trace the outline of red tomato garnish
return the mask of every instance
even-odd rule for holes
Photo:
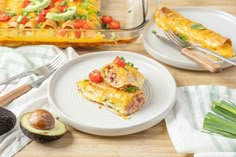
[[[113,21],[113,18],[110,16],[102,16],[101,19],[103,23],[108,24]]]
[[[80,19],[79,20],[75,20],[74,23],[74,27],[77,29],[81,29],[79,28],[85,29],[89,29],[90,28],[89,25],[88,25],[86,20]]]
[[[26,7],[31,3],[30,0],[24,0],[23,2],[23,6],[21,7],[25,8]]]
[[[35,19],[38,23],[43,22],[47,21],[46,20],[45,16],[44,16],[41,14],[39,14],[39,15],[35,17]]]
[[[103,79],[101,75],[101,72],[98,70],[93,70],[93,71],[89,73],[89,79],[93,82],[98,83],[103,81]]]
[[[119,66],[120,67],[124,67],[126,64],[121,58],[117,56],[113,62]]]
[[[26,24],[27,23],[29,19],[25,16],[24,16],[20,23],[21,24]]]
[[[4,12],[0,12],[0,22],[5,22],[9,21],[11,17]]]
[[[67,7],[68,6],[58,6],[58,8],[57,8],[61,13],[65,12],[65,11]]]
[[[44,9],[40,11],[40,14],[44,16],[46,16],[46,14],[50,11],[48,10]]]
[[[114,21],[111,21],[108,25],[110,29],[120,29],[120,22],[116,20],[112,20]]]
[[[66,30],[62,29],[58,29],[57,31],[57,35],[64,37],[66,34]]]
[[[51,0],[52,3],[55,3],[59,0]]]
[[[82,28],[85,23],[86,25],[86,20],[80,19],[75,21],[74,22],[74,27],[77,29]]]
[[[75,36],[78,38],[82,37],[81,36],[81,31],[79,30],[75,30],[77,31],[74,31]]]
[[[54,3],[56,2],[52,1],[51,2],[47,8],[44,9],[49,10],[54,7]]]

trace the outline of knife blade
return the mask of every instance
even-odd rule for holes
[[[7,104],[17,98],[26,93],[33,88],[37,88],[38,87],[54,73],[52,72],[51,71],[48,75],[41,77],[38,79],[30,83],[26,84],[23,85],[15,89],[4,95],[0,97],[0,106],[3,106]]]
[[[218,64],[204,56],[203,56],[195,51],[192,50],[187,48],[183,48],[177,44],[168,39],[164,37],[159,35],[156,31],[153,30],[152,33],[163,43],[171,47],[172,47],[181,52],[181,54],[185,56],[193,61],[205,69],[213,73],[216,73],[221,72],[221,65]]]

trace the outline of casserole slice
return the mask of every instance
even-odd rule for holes
[[[126,116],[131,114],[137,111],[144,105],[146,98],[145,93],[141,90],[137,90],[133,92],[128,92],[117,89],[110,86],[105,82],[104,81],[100,83],[94,83],[88,80],[77,81],[78,91],[86,98],[91,101],[93,101],[104,105],[107,109],[116,114],[120,116]]]

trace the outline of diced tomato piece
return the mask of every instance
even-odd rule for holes
[[[103,79],[101,75],[101,72],[98,70],[93,70],[93,71],[89,73],[89,79],[93,82],[98,83],[103,81]]]
[[[54,3],[56,2],[51,1],[51,2],[47,8],[44,9],[49,10],[54,7]]]
[[[101,19],[103,23],[108,24],[113,21],[113,18],[110,16],[102,16]]]
[[[44,16],[46,16],[46,14],[51,10],[44,9],[40,11],[40,14]]]
[[[76,38],[80,38],[81,36],[81,31],[76,30],[74,33],[75,33]]]
[[[80,19],[76,20],[75,19],[74,26],[76,29],[82,28],[87,22],[85,21],[87,20]]]
[[[46,20],[45,16],[44,16],[41,14],[39,14],[39,15],[35,17],[35,19],[38,23],[43,22],[47,21]]]
[[[61,13],[65,12],[65,11],[67,7],[68,6],[58,6],[58,8],[57,8]]]
[[[124,67],[126,64],[121,58],[117,56],[113,62],[119,66],[120,67]]]
[[[64,37],[66,34],[66,30],[62,29],[58,29],[57,31],[57,35]]]
[[[23,2],[23,6],[21,7],[25,8],[31,3],[30,0],[24,0]]]
[[[9,21],[11,17],[4,12],[0,12],[0,22],[5,22]]]
[[[82,28],[83,29],[89,29],[90,27],[87,23],[83,25]]]
[[[74,23],[74,27],[77,29],[89,29],[90,27],[87,22],[86,20],[80,19],[78,21],[77,19]]]
[[[25,16],[24,16],[21,21],[20,24],[25,24],[30,20]]]
[[[51,1],[53,4],[57,2],[59,0],[51,0]]]
[[[111,21],[108,25],[110,29],[120,29],[120,22],[116,20],[112,20],[114,21]]]

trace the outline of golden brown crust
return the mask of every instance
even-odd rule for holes
[[[49,20],[48,19],[43,23],[42,28],[45,29],[51,29],[49,28],[56,29],[57,27],[57,23],[55,21]]]
[[[74,29],[74,26],[72,21],[70,20],[66,21],[66,22],[62,24],[62,28],[65,29]]]

